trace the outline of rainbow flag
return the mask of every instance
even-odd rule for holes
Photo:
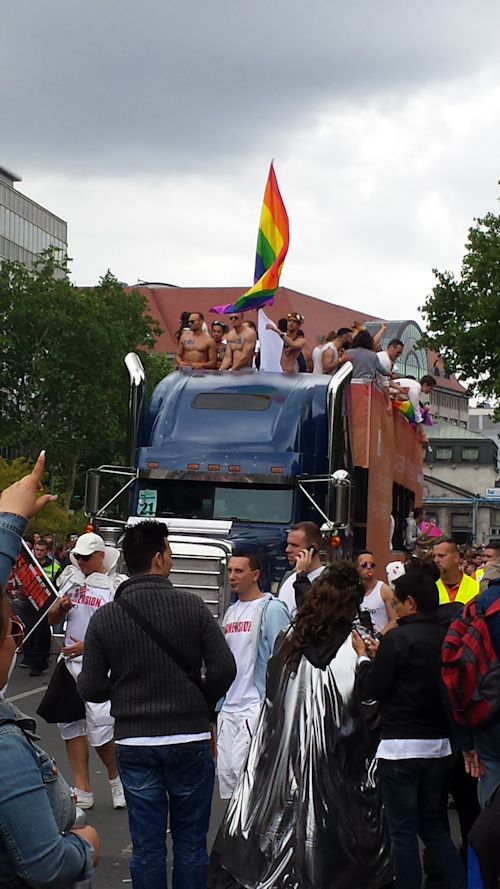
[[[274,302],[274,294],[279,285],[280,276],[289,245],[289,222],[277,182],[272,162],[266,186],[262,210],[260,218],[254,279],[254,286],[242,295],[232,304],[213,307],[210,311],[219,314],[225,314],[255,309]]]
[[[409,400],[401,400],[395,399],[392,405],[404,415],[409,422],[414,423],[415,421],[415,412],[413,406]]]

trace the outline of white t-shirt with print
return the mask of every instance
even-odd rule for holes
[[[223,629],[226,641],[235,659],[237,671],[235,679],[227,692],[221,711],[233,712],[245,710],[255,704],[260,704],[260,695],[254,681],[254,663],[251,638],[251,630],[252,616],[261,598],[243,602],[239,600],[232,608],[229,622],[224,622]]]
[[[71,594],[72,607],[67,614],[65,645],[74,645],[72,637],[83,641],[92,615],[103,605],[113,600],[118,586],[124,581],[128,579],[126,575],[116,574],[111,575],[95,572],[87,577],[76,568],[59,592],[61,596]],[[82,657],[73,658],[73,662],[82,663]]]
[[[297,609],[294,585],[297,575],[295,571],[285,580],[278,592],[278,599],[284,602],[288,609],[291,617],[293,619],[297,613]],[[321,566],[319,568],[315,569],[308,573],[308,578],[311,583],[317,577],[323,572],[324,568],[325,567]]]

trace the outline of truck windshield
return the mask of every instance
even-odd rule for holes
[[[174,517],[178,518],[227,519],[267,523],[288,524],[292,517],[293,489],[275,486],[233,485],[218,485],[214,483],[202,481],[147,480],[140,483],[137,504],[137,515],[161,518]]]

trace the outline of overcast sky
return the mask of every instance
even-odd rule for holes
[[[251,285],[259,214],[271,157],[290,219],[291,242],[281,281],[285,286],[389,318],[414,317],[433,284],[432,268],[459,270],[468,228],[476,217],[498,209],[500,166],[500,5],[497,0],[414,0],[413,4],[392,0],[111,0],[2,0],[0,164],[24,177],[19,189],[68,221],[74,281],[93,285],[108,268],[123,282],[162,281],[184,286]]]

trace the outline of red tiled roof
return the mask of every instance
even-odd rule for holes
[[[136,288],[147,298],[150,314],[158,321],[164,332],[158,340],[155,347],[156,351],[171,353],[177,351],[177,343],[174,336],[179,327],[179,319],[182,311],[201,311],[208,325],[218,317],[224,320],[224,316],[219,316],[210,312],[211,306],[232,303],[248,288],[212,287],[191,288],[148,285],[141,285]],[[302,326],[310,349],[319,343],[317,337],[342,327],[352,327],[354,321],[376,320],[376,316],[348,307],[336,305],[314,297],[281,286],[276,292],[274,305],[264,307],[267,314],[274,322],[292,312],[297,312],[303,315],[305,319]],[[257,311],[253,310],[246,313],[246,317],[257,322]]]
[[[453,374],[451,374],[446,378],[443,361],[437,353],[431,350],[428,350],[428,360],[430,372],[436,379],[436,386],[440,388],[452,390],[458,393],[465,394],[467,393],[467,388],[463,386]],[[440,371],[439,376],[434,375],[434,367]]]

